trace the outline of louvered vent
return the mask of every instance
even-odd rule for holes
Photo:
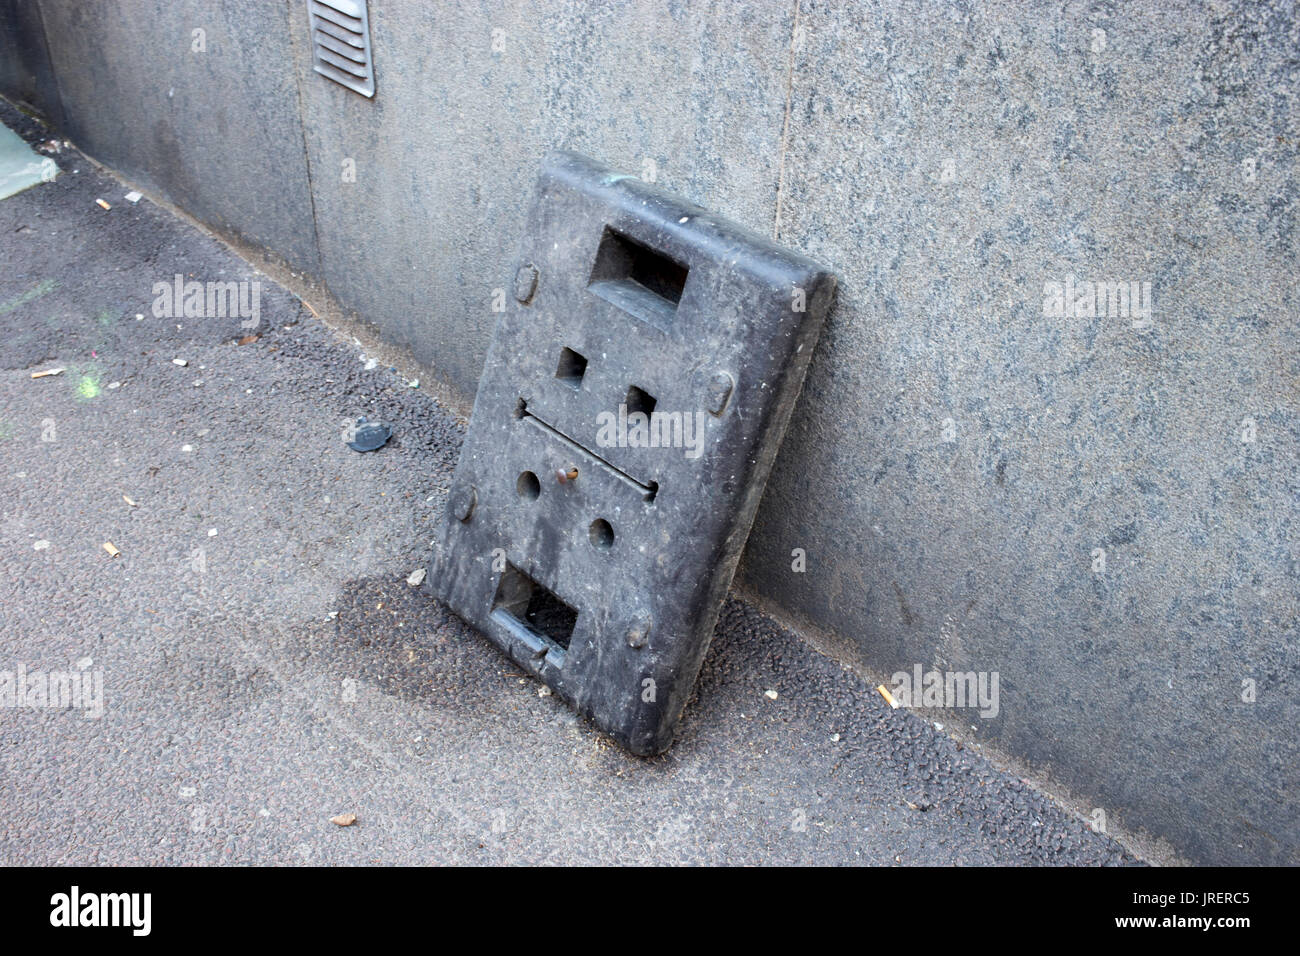
[[[308,0],[314,65],[315,71],[344,86],[367,97],[374,97],[375,87],[366,0]]]

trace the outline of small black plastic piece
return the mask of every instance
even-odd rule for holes
[[[392,427],[383,422],[370,422],[363,416],[358,418],[355,424],[349,428],[345,434],[345,440],[349,447],[358,452],[366,452],[375,450],[386,444],[392,435]]]

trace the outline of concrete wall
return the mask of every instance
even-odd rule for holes
[[[922,666],[999,673],[999,716],[936,710],[934,718],[1001,749],[1122,825],[1162,837],[1193,860],[1300,863],[1297,764],[1300,495],[1295,224],[1300,31],[1291,3],[1065,4],[1030,13],[1017,3],[745,3],[428,3],[370,0],[378,95],[369,102],[314,74],[308,58],[305,1],[39,0],[69,135],[92,154],[153,187],[214,227],[271,248],[435,369],[447,387],[472,394],[493,325],[492,289],[506,286],[535,166],[547,148],[569,146],[657,181],[835,267],[842,287],[741,567],[743,584],[828,634],[841,653],[877,674]],[[1044,315],[1044,286],[1067,278],[1151,283],[1150,317]],[[806,549],[807,572],[791,570],[794,548]],[[193,29],[206,30],[207,52],[192,52]]]
[[[500,2],[443,4],[388,2],[370,4],[379,94],[372,103],[314,74],[305,58],[299,65],[323,275],[340,301],[371,319],[464,394],[473,395],[496,317],[491,308],[493,288],[508,287],[516,245],[541,155],[560,145],[642,169],[651,161],[661,182],[761,228],[770,224],[778,175],[792,10],[760,9],[733,15],[709,11],[707,3],[661,8],[644,2],[609,8],[583,3],[512,4]],[[345,159],[355,161],[356,183],[342,181]]]
[[[61,97],[67,135],[97,159],[157,192],[217,230],[269,249],[297,269],[315,272],[318,266],[307,161],[304,151],[290,11],[284,3],[157,0],[41,0],[39,5]],[[203,52],[197,52],[195,30],[202,30]]]
[[[29,0],[0,0],[0,91],[13,102],[47,117],[55,124],[61,123],[63,118],[59,103],[58,90],[44,38],[44,30],[39,7]]]

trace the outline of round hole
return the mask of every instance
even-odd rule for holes
[[[609,522],[601,517],[591,523],[589,530],[590,541],[594,547],[604,550],[610,548],[614,542],[614,531]]]
[[[539,497],[541,489],[540,482],[536,474],[530,471],[524,471],[520,475],[517,481],[517,491],[521,498],[529,500],[534,500]]]

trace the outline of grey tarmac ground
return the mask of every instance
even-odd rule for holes
[[[0,864],[326,864],[513,863],[1126,864],[1137,860],[1078,816],[907,710],[891,710],[865,681],[744,601],[730,597],[674,749],[650,761],[621,752],[406,578],[426,562],[466,422],[382,364],[368,369],[362,350],[220,242],[148,200],[128,203],[123,185],[68,148],[55,155],[61,176],[0,203],[0,669],[103,674],[103,716],[96,720],[69,709],[0,708]],[[155,318],[152,287],[180,272],[188,278],[263,282],[258,341],[240,345],[240,319]],[[396,436],[381,451],[358,455],[342,443],[343,422],[360,414],[393,422]],[[50,134],[2,102],[0,119],[35,144]],[[351,828],[329,823],[340,812],[358,816]],[[56,366],[65,372],[33,380],[31,373]]]

